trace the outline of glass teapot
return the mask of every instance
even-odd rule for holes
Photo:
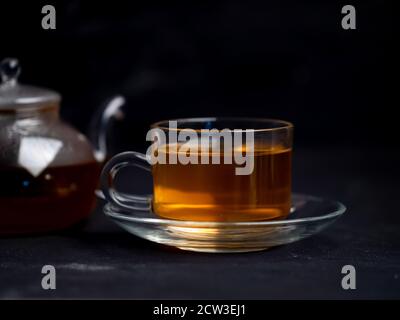
[[[102,163],[106,156],[106,129],[110,119],[121,114],[119,110],[124,103],[123,97],[116,97],[107,104],[98,120],[95,148],[86,137],[59,119],[59,106],[61,98],[58,93],[45,89],[19,84],[17,80],[20,70],[17,59],[4,59],[0,65],[1,79],[0,92],[0,235],[41,232],[66,228],[87,217],[93,209],[95,202],[95,192]]]

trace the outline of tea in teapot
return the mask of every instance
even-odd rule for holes
[[[38,177],[32,176],[26,169],[18,167],[0,167],[1,184],[0,189],[1,211],[0,234],[12,234],[24,232],[43,231],[67,227],[87,216],[93,208],[95,203],[94,194],[99,173],[100,166],[95,160],[86,163],[47,167]]]

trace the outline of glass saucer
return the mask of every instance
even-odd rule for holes
[[[160,217],[149,211],[127,211],[108,204],[104,206],[104,213],[124,229],[137,236],[157,243],[176,247],[185,250],[204,252],[246,252],[263,250],[275,246],[291,243],[313,235],[330,225],[346,211],[346,207],[339,202],[322,199],[317,197],[298,194],[293,194],[291,214],[286,219],[282,220],[239,222],[214,222],[173,220]]]

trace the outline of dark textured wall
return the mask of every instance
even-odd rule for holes
[[[346,31],[341,28],[341,8],[348,2],[307,0],[259,1],[216,0],[194,1],[106,1],[102,2],[82,1],[4,1],[1,6],[0,33],[0,57],[17,56],[23,65],[22,81],[53,88],[64,94],[62,116],[82,131],[86,131],[93,110],[112,94],[121,93],[128,97],[127,118],[114,129],[122,148],[142,146],[147,126],[153,121],[177,117],[230,115],[284,118],[296,124],[296,144],[309,144],[392,145],[395,133],[388,113],[390,109],[388,73],[391,69],[390,54],[395,37],[393,28],[394,14],[388,1],[369,0],[350,2],[357,8],[357,30]],[[54,4],[57,11],[57,29],[52,31],[41,30],[41,9],[43,4]]]

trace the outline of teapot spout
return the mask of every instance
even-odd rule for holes
[[[94,156],[97,161],[101,163],[105,161],[107,156],[108,151],[107,144],[107,135],[109,128],[109,126],[113,119],[122,119],[124,115],[121,108],[125,103],[125,99],[122,95],[118,95],[111,98],[102,106],[97,111],[91,123],[90,137],[94,148]]]

